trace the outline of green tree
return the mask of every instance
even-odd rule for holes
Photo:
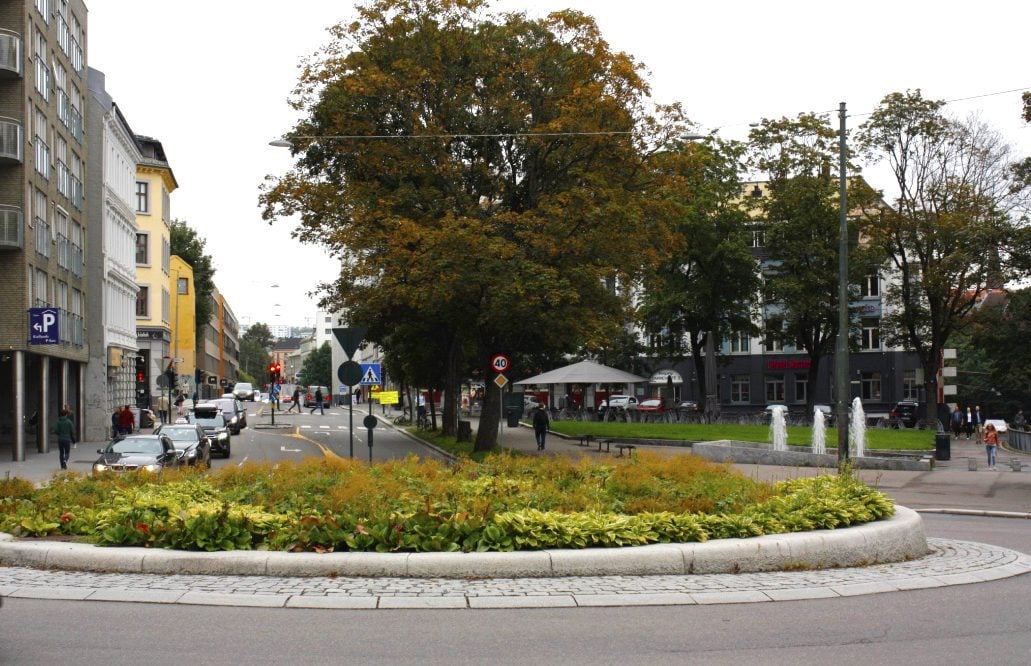
[[[302,365],[301,376],[307,385],[317,385],[331,387],[333,379],[331,348],[329,342],[325,342],[322,346],[314,350],[306,356]]]
[[[981,404],[989,418],[1011,419],[1017,409],[1027,408],[1031,403],[1031,347],[1026,343],[1031,337],[1031,289],[1026,288],[1009,293],[1000,305],[981,307],[971,319],[971,324],[965,334],[954,336],[949,343],[957,348],[959,378],[959,396],[963,403]]]
[[[697,395],[705,394],[705,360],[701,354],[706,336],[710,331],[717,337],[725,337],[735,332],[753,332],[753,302],[759,287],[756,259],[750,251],[749,218],[741,203],[743,146],[736,142],[726,142],[713,139],[703,145],[676,141],[652,157],[654,185],[649,201],[655,228],[664,231],[661,263],[643,279],[643,295],[637,310],[651,338],[662,342],[654,351],[676,360],[691,354],[698,382]]]
[[[897,193],[892,207],[865,218],[863,232],[870,242],[887,256],[897,278],[890,283],[886,296],[892,312],[882,320],[886,341],[916,352],[924,371],[926,395],[937,402],[937,370],[946,341],[968,324],[968,316],[989,287],[999,287],[1015,275],[1014,250],[1021,237],[1020,217],[1026,214],[1028,185],[1013,181],[1010,151],[994,131],[975,121],[958,122],[943,115],[944,102],[925,99],[918,90],[889,94],[859,129],[859,144],[872,158],[885,160],[893,172]],[[941,404],[936,404],[935,415],[943,420]]]
[[[270,351],[273,344],[273,337],[268,327],[263,323],[259,322],[250,326],[240,339],[240,362],[241,370],[245,372],[253,379],[263,384],[267,379],[267,368],[271,361]]]
[[[202,239],[185,221],[173,220],[170,226],[170,251],[172,255],[177,255],[192,267],[194,274],[196,335],[198,341],[203,340],[203,332],[214,313],[212,299],[215,270],[211,257],[205,253],[206,240]]]
[[[642,250],[648,243],[638,205],[645,141],[655,141],[642,109],[647,89],[632,58],[609,50],[592,19],[571,10],[533,21],[521,14],[488,15],[480,0],[381,0],[359,7],[359,21],[333,30],[336,41],[304,69],[294,103],[308,115],[289,134],[298,163],[286,175],[272,179],[261,195],[266,220],[300,214],[299,238],[323,244],[345,259],[340,276],[322,302],[347,311],[349,320],[367,327],[369,340],[419,346],[444,362],[444,431],[455,433],[459,379],[476,366],[488,377],[491,353],[562,352],[598,345],[615,334],[626,300],[605,288],[605,279],[636,274],[648,252],[626,252],[626,238],[633,238]],[[475,446],[479,451],[493,448],[496,438],[498,391],[489,390]],[[402,358],[418,356],[411,346],[391,351]],[[331,137],[378,137],[359,141]]]

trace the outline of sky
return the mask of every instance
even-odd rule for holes
[[[960,119],[976,114],[1013,146],[1015,159],[1031,155],[1031,128],[1021,121],[1020,91],[1031,89],[1025,46],[1031,22],[1031,4],[1002,0],[958,3],[954,0],[867,0],[861,3],[729,0],[707,2],[663,0],[495,0],[492,9],[540,15],[568,7],[594,16],[609,45],[645,64],[654,102],[681,102],[700,133],[718,132],[724,138],[744,139],[752,122],[810,112],[831,112],[836,127],[839,102],[847,103],[849,129],[858,126],[886,94],[919,88],[927,98],[949,101],[947,112]],[[300,116],[288,104],[301,60],[329,42],[328,26],[355,19],[352,1],[316,0],[226,2],[191,0],[163,3],[134,0],[88,0],[87,64],[105,73],[107,89],[136,133],[160,139],[180,188],[172,194],[172,217],[185,221],[203,238],[216,270],[215,282],[242,324],[314,325],[318,298],[310,295],[317,283],[334,280],[338,263],[321,247],[302,244],[291,237],[294,221],[263,222],[258,205],[259,186],[268,175],[283,175],[291,165],[289,150],[267,145],[290,129]],[[875,169],[864,173],[876,188],[890,185]]]

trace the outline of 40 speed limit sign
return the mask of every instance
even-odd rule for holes
[[[491,360],[491,365],[493,370],[498,373],[502,373],[508,370],[510,365],[509,358],[503,354],[495,354]]]

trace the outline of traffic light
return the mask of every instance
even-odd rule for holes
[[[276,363],[275,368],[275,378],[277,382],[281,381],[282,371],[282,367],[280,363]]]
[[[145,374],[142,370],[138,370],[136,373],[136,381],[139,383],[143,383],[145,380]]]
[[[271,363],[268,370],[269,382],[271,384],[275,382],[276,378],[276,374],[277,364],[275,363]]]

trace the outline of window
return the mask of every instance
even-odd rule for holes
[[[148,183],[146,182],[136,181],[136,211],[139,213],[149,213]]]
[[[750,353],[750,335],[746,332],[739,331],[731,334],[730,342],[731,350],[730,348],[731,353]]]
[[[765,246],[765,230],[761,229],[753,229],[751,233],[751,247],[756,248],[761,248]]]
[[[41,110],[37,109],[35,113],[35,168],[37,172],[45,178],[49,180],[50,150],[47,140],[48,135],[47,120],[45,115]]]
[[[332,334],[332,329],[330,328],[325,328],[324,330],[324,334],[328,335]]]
[[[184,277],[178,277],[177,280],[177,293],[181,295],[189,295],[189,289],[188,278]]]
[[[877,401],[881,400],[881,374],[877,372],[863,372],[861,375],[861,396],[863,400],[870,400]]]
[[[778,352],[783,351],[783,341],[782,337],[783,325],[783,321],[778,319],[769,319],[766,324],[766,329],[764,343],[764,352]]]
[[[750,376],[746,374],[742,375],[731,375],[731,395],[730,400],[734,403],[750,403]]]
[[[149,240],[149,234],[145,233],[137,233],[136,244],[136,263],[139,265],[149,265],[149,260],[148,246]]]
[[[794,397],[796,402],[806,402],[807,398],[808,383],[807,382],[807,376],[803,374],[796,374],[794,377]]]
[[[865,319],[862,321],[861,340],[861,349],[866,350],[880,350],[879,331],[879,321],[875,319]]]
[[[916,377],[916,370],[908,370],[903,373],[903,394],[902,398],[905,400],[918,400],[918,385]]]
[[[46,272],[40,269],[36,269],[35,276],[35,301],[37,307],[49,305],[48,298],[48,276]]]
[[[861,284],[861,298],[875,298],[879,296],[879,277],[876,272],[863,277]]]
[[[766,394],[766,399],[768,403],[783,403],[785,400],[785,381],[783,376],[767,376],[765,380]]]
[[[139,286],[136,301],[136,317],[149,317],[149,287],[145,286]]]

